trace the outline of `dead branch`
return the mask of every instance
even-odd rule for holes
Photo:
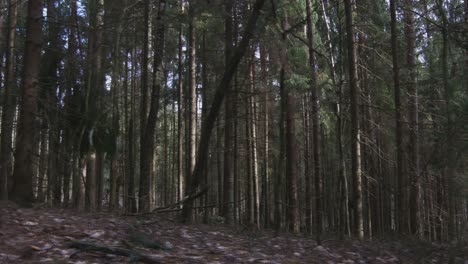
[[[66,242],[67,247],[78,249],[80,253],[84,251],[95,252],[99,252],[121,256],[129,257],[133,261],[140,261],[140,262],[153,264],[154,263],[163,263],[162,258],[158,258],[145,254],[135,251],[112,246],[102,245],[89,242],[76,241]]]
[[[208,187],[205,187],[198,192],[190,196],[187,196],[183,199],[177,202],[167,206],[161,207],[156,208],[149,212],[136,213],[126,214],[123,215],[127,216],[140,216],[157,213],[163,213],[180,211],[182,209],[180,208],[175,208],[181,205],[183,205],[189,201],[193,201],[206,194],[208,190]]]

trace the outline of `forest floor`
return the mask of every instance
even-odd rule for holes
[[[455,263],[468,264],[468,245],[440,245],[424,243],[385,241],[367,241],[361,242],[350,240],[325,240],[322,246],[318,246],[313,239],[285,234],[277,236],[270,232],[254,231],[240,228],[236,229],[219,225],[204,225],[200,224],[184,225],[169,217],[152,215],[147,217],[121,216],[108,213],[83,213],[70,210],[38,208],[34,209],[21,209],[11,205],[0,205],[0,263],[158,263],[376,263]]]

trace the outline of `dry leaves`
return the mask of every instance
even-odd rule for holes
[[[78,264],[91,263],[128,263],[135,260],[125,256],[119,256],[105,252],[94,251],[89,252],[68,248],[65,244],[70,241],[81,241],[134,252],[159,260],[164,263],[322,263],[443,263],[468,264],[468,245],[449,246],[424,244],[412,246],[399,242],[365,242],[329,240],[318,246],[312,239],[287,235],[275,236],[266,232],[257,232],[253,234],[217,225],[182,225],[168,219],[154,216],[146,218],[126,217],[110,214],[79,213],[71,210],[46,209],[42,208],[32,209],[19,209],[12,206],[0,207],[0,263],[74,263]],[[163,245],[164,250],[144,246],[154,241]],[[144,243],[134,243],[129,237],[143,238]]]

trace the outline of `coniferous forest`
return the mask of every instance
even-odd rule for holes
[[[271,234],[271,238],[295,237],[314,244],[303,252],[315,252],[313,256],[277,248],[287,258],[273,257],[263,263],[430,263],[422,259],[437,251],[431,245],[445,250],[434,263],[466,263],[468,259],[468,116],[468,1],[459,0],[0,0],[0,193],[1,203],[0,240],[15,235],[9,228],[17,224],[35,230],[66,215],[85,221],[89,219],[124,221],[129,234],[146,249],[175,250],[170,242],[149,246],[154,240],[144,236],[153,233],[142,228],[158,221],[160,231],[201,226],[256,236]],[[337,249],[337,241],[365,245],[371,241],[409,241],[425,249],[424,253],[407,252],[381,262],[339,262],[329,262],[323,255]],[[75,239],[66,245],[79,250],[78,258],[88,251],[117,256],[110,263],[137,261],[148,263],[208,263],[208,259],[159,259],[138,251],[132,246],[123,247]],[[49,249],[27,243],[29,257],[36,260]],[[0,243],[0,263],[16,259]],[[246,259],[227,259],[215,263],[248,263]],[[101,238],[101,233],[91,232],[91,238]],[[120,229],[117,224],[102,230]],[[418,261],[407,254],[421,255]],[[56,231],[43,228],[44,234]]]

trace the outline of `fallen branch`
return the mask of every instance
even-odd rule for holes
[[[74,255],[78,253],[85,251],[94,252],[99,252],[121,256],[129,257],[133,261],[140,261],[140,262],[153,264],[154,263],[163,263],[162,260],[164,258],[158,258],[130,250],[117,247],[110,246],[97,244],[89,242],[75,241],[65,243],[68,247],[77,249],[80,251],[74,254]]]
[[[246,200],[246,198],[236,201],[238,202],[234,201],[223,203],[216,203],[207,205],[199,206],[195,206],[191,208],[194,210],[198,210],[203,209],[201,210],[219,207],[222,205],[228,204],[232,204],[239,203]],[[154,209],[152,212],[159,213],[165,213],[178,212],[182,210],[182,208],[173,208],[182,203],[178,202],[178,203],[171,205]],[[145,213],[140,213],[142,214],[130,214],[133,215],[141,215]]]
[[[157,208],[153,210],[153,212],[164,211],[167,209],[170,209],[186,203],[186,202],[194,200],[202,196],[208,191],[208,187],[204,187],[203,189],[196,193],[190,196],[186,196],[185,198],[180,201],[168,206],[162,207]]]
[[[163,213],[180,211],[183,209],[181,208],[175,208],[181,205],[183,205],[189,201],[193,201],[193,200],[197,199],[207,193],[209,187],[205,187],[198,192],[190,196],[187,196],[183,199],[173,204],[167,206],[161,207],[156,208],[149,212],[136,213],[124,214],[126,216],[141,216],[156,213]]]
[[[154,240],[145,234],[141,232],[136,231],[132,231],[127,237],[128,240],[132,243],[136,245],[154,249],[163,250],[170,250],[170,247],[169,247],[158,241]]]

